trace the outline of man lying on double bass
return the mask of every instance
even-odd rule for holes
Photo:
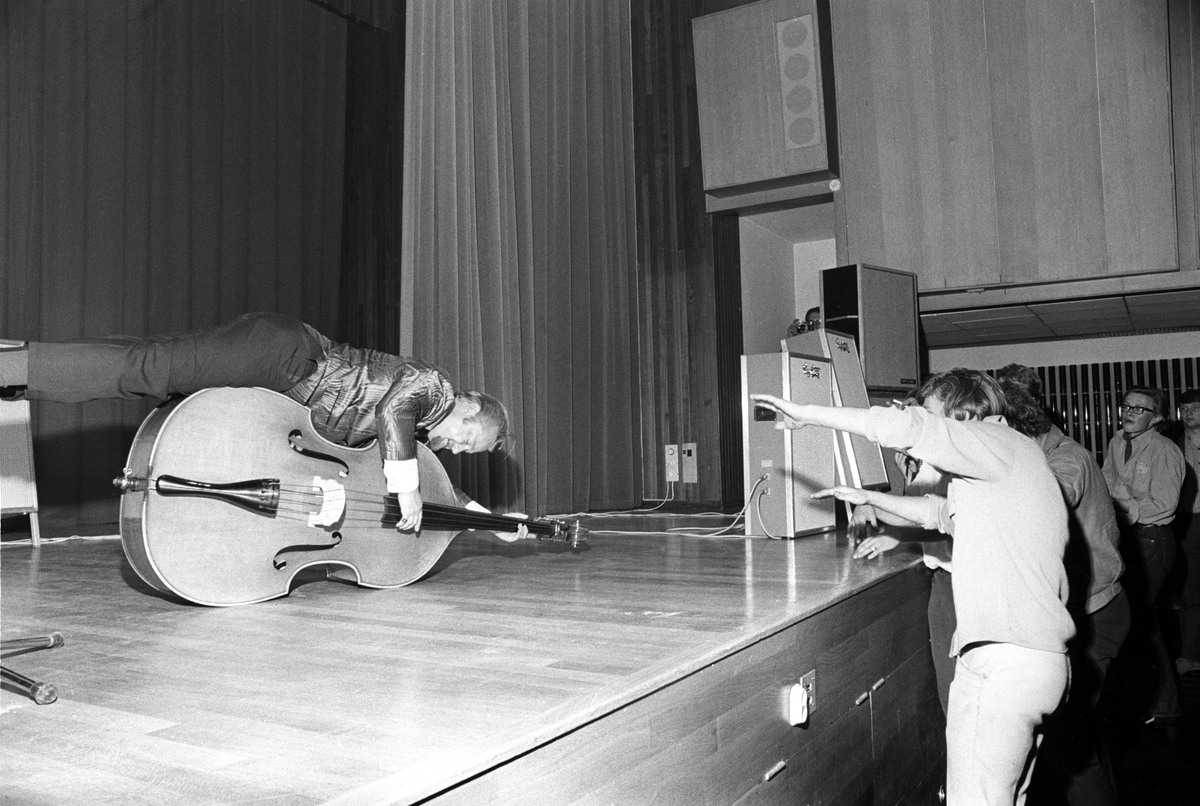
[[[101,399],[166,398],[216,387],[260,387],[280,392],[308,408],[316,431],[332,442],[354,447],[379,438],[388,492],[396,494],[402,511],[396,529],[418,531],[423,513],[415,442],[422,433],[431,449],[470,453],[494,451],[509,441],[508,416],[503,404],[486,393],[455,391],[444,371],[426,362],[333,342],[307,324],[278,313],[249,313],[214,328],[146,338],[120,336],[52,343],[33,341],[20,348],[0,351],[0,387],[23,387],[26,398],[71,403]],[[527,537],[524,525],[517,532],[498,535],[507,541]],[[485,508],[467,498],[462,506],[486,512]]]

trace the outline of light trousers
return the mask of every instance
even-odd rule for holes
[[[951,806],[1008,806],[1024,803],[1040,739],[1039,725],[1056,709],[1063,698],[1069,679],[1068,655],[1002,643],[987,643],[970,648],[959,656],[951,686],[947,722],[947,803]]]

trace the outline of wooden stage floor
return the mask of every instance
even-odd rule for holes
[[[4,666],[58,686],[59,701],[42,707],[7,686],[0,693],[0,800],[7,805],[416,803],[538,749],[917,564],[920,555],[901,549],[871,561],[853,561],[845,537],[832,534],[787,541],[668,534],[626,535],[600,533],[582,550],[531,541],[507,545],[483,533],[458,537],[429,577],[403,590],[368,590],[310,575],[287,597],[249,606],[211,609],[168,600],[135,577],[116,538],[4,547],[0,557],[0,626],[5,639],[62,632],[64,647],[6,656]],[[541,803],[534,791],[524,802]]]

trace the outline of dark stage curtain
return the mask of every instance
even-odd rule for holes
[[[517,430],[516,449],[509,459],[470,457],[460,467],[462,487],[494,507],[543,514],[629,507],[641,501],[637,309],[629,9],[626,3],[573,0],[414,0],[408,4],[404,182],[401,247],[402,282],[401,349],[445,366],[460,387],[488,392],[505,401]]]
[[[391,32],[402,28],[404,0],[310,0],[356,24],[380,31]]]
[[[254,309],[294,314],[331,333],[337,330],[343,172],[346,21],[306,0],[104,0],[11,0],[0,5],[0,110],[0,156],[0,337],[30,340],[54,340],[119,333],[139,335],[204,327]],[[109,480],[120,474],[132,435],[149,407],[141,403],[98,402],[79,406],[40,404],[34,410],[38,490],[45,521],[55,531],[115,521],[117,498]]]

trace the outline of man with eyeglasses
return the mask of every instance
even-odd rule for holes
[[[1109,488],[1121,527],[1123,556],[1128,567],[1124,580],[1133,608],[1134,621],[1129,639],[1141,648],[1137,658],[1153,664],[1154,685],[1150,705],[1144,715],[1144,724],[1154,727],[1178,723],[1182,715],[1173,663],[1167,650],[1156,617],[1156,600],[1173,564],[1176,552],[1173,523],[1184,476],[1184,457],[1177,445],[1157,430],[1164,421],[1164,393],[1158,388],[1136,387],[1126,392],[1121,407],[1121,429],[1109,442],[1102,471]]]

